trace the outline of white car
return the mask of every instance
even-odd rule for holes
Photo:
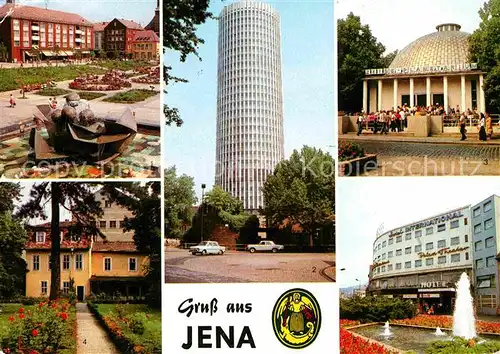
[[[199,254],[203,255],[210,254],[217,254],[222,255],[225,251],[225,247],[220,246],[217,241],[203,241],[198,244],[199,245],[193,246],[191,246],[189,250],[193,255]]]
[[[275,253],[280,250],[284,250],[284,246],[276,244],[272,241],[262,241],[258,244],[253,244],[247,245],[246,250],[252,253],[259,251],[263,252],[268,251]]]

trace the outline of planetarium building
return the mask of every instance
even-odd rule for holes
[[[483,88],[483,73],[477,65],[469,61],[469,46],[468,41],[470,34],[460,30],[461,26],[457,24],[441,24],[436,27],[437,31],[417,39],[401,50],[388,68],[366,68],[363,89],[363,108],[365,112],[373,112],[383,110],[390,110],[399,106],[407,105],[411,107],[420,106],[440,105],[446,108],[458,108],[462,111],[476,108],[481,112],[485,111],[485,98]]]

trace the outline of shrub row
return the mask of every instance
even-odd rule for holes
[[[410,300],[406,300],[393,298],[379,297],[356,297],[340,300],[340,318],[345,319],[359,321],[362,323],[379,322],[383,322],[395,319],[413,318],[417,313],[417,306]]]
[[[117,304],[121,303],[136,304],[145,304],[147,299],[143,296],[134,296],[108,295],[103,293],[101,294],[92,294],[86,297],[86,301],[88,302],[104,304]]]

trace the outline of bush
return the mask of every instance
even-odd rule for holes
[[[65,95],[71,92],[72,91],[64,89],[58,88],[49,88],[42,89],[36,92],[37,95],[48,96],[52,97],[54,96],[58,96]]]
[[[142,312],[139,312],[128,316],[129,323],[129,327],[133,333],[141,335],[144,334],[145,330],[145,323],[147,320],[146,314]]]
[[[118,93],[110,97],[104,99],[103,101],[106,102],[121,103],[130,104],[138,102],[143,101],[158,94],[158,91],[142,89],[133,89],[128,91]]]
[[[354,143],[346,142],[340,142],[340,144],[338,150],[338,155],[339,161],[344,161],[353,159],[365,156],[365,153],[363,148],[362,148],[358,145]]]
[[[456,336],[453,340],[439,341],[434,342],[424,351],[428,354],[479,354],[494,353],[500,351],[500,342],[496,341],[488,340],[483,343],[478,344],[473,340],[467,340]]]
[[[417,313],[416,305],[412,301],[394,298],[378,297],[371,297],[369,296],[364,298],[358,297],[340,300],[340,318],[345,319],[359,321],[362,323],[379,322],[383,322],[395,319],[413,318]]]

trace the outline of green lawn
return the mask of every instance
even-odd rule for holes
[[[88,65],[71,65],[67,66],[35,67],[0,69],[0,92],[20,89],[22,84],[31,84],[44,83],[48,81],[58,81],[71,80],[82,74],[104,74],[107,70]]]
[[[81,99],[84,99],[89,101],[92,100],[105,96],[106,94],[101,92],[85,91],[81,91],[77,92]]]
[[[109,316],[115,320],[119,325],[124,335],[128,340],[136,345],[144,346],[147,354],[157,353],[161,353],[161,309],[154,309],[146,305],[136,304],[96,304],[99,312],[102,316]],[[147,317],[147,321],[144,322],[145,332],[141,335],[134,333],[131,330],[124,321],[118,319],[120,311],[122,316],[127,317],[137,313],[144,313]]]
[[[56,96],[60,96],[65,95],[71,92],[72,91],[64,89],[58,88],[46,88],[36,92],[36,94],[44,96],[49,96],[51,97]]]
[[[98,66],[103,67],[109,69],[116,69],[124,71],[127,71],[135,69],[136,67],[149,66],[154,66],[148,62],[144,62],[132,60],[127,61],[115,60],[104,60],[106,61],[101,61],[96,64]]]
[[[138,102],[143,101],[158,94],[158,91],[142,89],[133,89],[125,92],[121,92],[114,95],[103,100],[103,101],[108,102],[119,103],[132,104]]]

